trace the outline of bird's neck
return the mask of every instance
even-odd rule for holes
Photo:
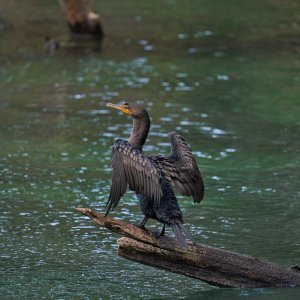
[[[150,120],[148,115],[146,115],[141,118],[134,118],[133,121],[133,127],[131,135],[128,141],[134,147],[140,150],[142,150],[144,144],[147,138],[150,127]]]

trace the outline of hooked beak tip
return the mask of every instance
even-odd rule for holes
[[[109,107],[119,110],[124,113],[129,115],[130,114],[129,109],[122,104],[120,105],[115,104],[111,103],[106,103],[105,106],[108,107]]]

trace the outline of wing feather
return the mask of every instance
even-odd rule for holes
[[[166,157],[162,156],[157,156],[151,157],[161,169],[164,174],[168,180],[172,183],[173,187],[180,193],[184,195],[193,197],[194,202],[199,202],[203,199],[204,191],[204,186],[202,177],[197,165],[196,161],[193,155],[191,150],[181,135],[171,132],[169,134],[171,145],[171,155]]]
[[[127,185],[138,194],[142,194],[148,197],[157,203],[159,203],[162,193],[160,181],[161,179],[161,171],[151,159],[145,156],[142,152],[137,149],[133,148],[131,144],[125,141],[118,139],[113,146],[113,155],[111,163],[112,171],[112,182],[109,199],[107,203],[108,205],[106,215],[117,206],[121,197],[126,191]]]

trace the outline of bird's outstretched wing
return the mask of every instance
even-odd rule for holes
[[[129,143],[120,139],[117,139],[113,147],[113,155],[111,163],[112,169],[112,182],[109,199],[107,203],[108,205],[106,215],[117,206],[121,197],[126,191],[127,185],[138,194],[143,194],[159,204],[162,193],[160,182],[161,178],[161,171],[151,159],[146,157],[142,152],[135,148]]]
[[[199,202],[203,199],[204,193],[204,186],[202,177],[190,148],[186,143],[182,136],[172,131],[169,135],[171,143],[171,155],[166,157],[158,155],[159,156],[153,156],[152,159],[160,168],[164,175],[173,185],[178,192],[184,195],[193,197],[194,202]]]

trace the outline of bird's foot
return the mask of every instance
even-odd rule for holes
[[[164,223],[161,229],[161,230],[153,232],[153,235],[158,239],[162,236],[166,235],[165,234],[165,225]]]
[[[147,231],[146,227],[144,227],[146,226],[142,224],[142,225],[139,223],[133,223],[133,225],[143,230]]]
[[[153,236],[157,239],[158,239],[162,236],[160,232],[160,230],[152,232]]]
[[[133,223],[133,225],[141,229],[146,233],[150,235],[152,233],[144,226],[146,225],[141,225],[138,223],[139,224]]]
[[[140,222],[136,224],[137,223],[132,224],[139,228],[146,231],[148,230],[146,228],[145,225],[147,222],[149,218],[145,216],[144,217]]]

